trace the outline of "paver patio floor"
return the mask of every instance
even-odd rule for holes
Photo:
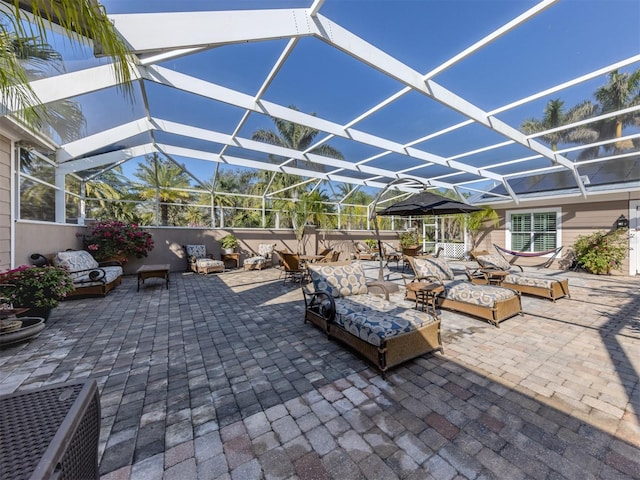
[[[303,321],[304,305],[300,289],[283,283],[276,268],[259,271],[234,271],[206,276],[173,272],[169,290],[152,278],[136,293],[136,277],[128,277],[106,297],[63,302],[53,313],[39,338],[0,351],[0,394],[76,379],[95,378],[99,386],[102,412],[100,451],[102,480],[133,479],[449,479],[460,478],[611,479],[640,478],[640,279],[531,269],[534,274],[569,276],[572,298],[552,301],[523,296],[524,315],[505,320],[498,328],[468,316],[442,310],[444,354],[425,355],[394,369],[384,378],[359,357]],[[377,263],[365,262],[371,279],[377,277]],[[391,271],[390,278],[398,280],[401,274]]]

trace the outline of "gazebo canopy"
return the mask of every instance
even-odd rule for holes
[[[594,91],[605,85],[613,72],[628,74],[640,68],[640,3],[621,0],[581,2],[559,1],[433,2],[409,1],[354,2],[331,0],[204,2],[175,2],[104,0],[104,8],[130,49],[135,79],[133,99],[122,94],[107,58],[94,57],[92,48],[63,49],[66,70],[32,82],[35,92],[47,105],[70,99],[79,104],[88,124],[78,139],[60,143],[54,155],[61,172],[88,176],[154,152],[182,166],[198,184],[214,177],[218,167],[298,174],[317,187],[336,191],[336,183],[377,190],[399,178],[414,178],[430,187],[451,190],[476,202],[526,201],[528,192],[513,187],[527,177],[562,175],[574,194],[585,198],[602,192],[583,172],[597,170],[608,179],[606,191],[638,189],[639,177],[615,168],[618,161],[638,162],[640,102],[596,108],[585,118],[566,116],[563,125],[544,124],[545,110],[551,100],[562,98],[564,113],[587,99],[595,105]],[[312,143],[304,148],[270,143],[255,138],[255,131],[275,129],[274,119],[318,131]],[[605,137],[602,125],[626,115],[621,138]],[[576,143],[568,134],[581,128],[597,132]],[[532,118],[540,120],[536,132],[524,133],[522,126]],[[318,148],[329,144],[343,156],[337,159]]]

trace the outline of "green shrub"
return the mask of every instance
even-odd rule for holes
[[[370,238],[368,238],[364,240],[364,241],[369,248],[373,250],[378,248],[378,242],[376,239]]]
[[[596,274],[610,274],[610,271],[619,269],[623,260],[627,257],[628,248],[627,229],[618,229],[609,233],[601,231],[578,237],[573,247],[578,265],[589,272]]]

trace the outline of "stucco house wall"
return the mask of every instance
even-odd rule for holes
[[[496,228],[490,228],[480,233],[476,249],[485,249],[495,253],[493,243],[505,248],[507,238],[506,221],[508,217],[508,212],[535,210],[556,208],[560,209],[560,241],[563,248],[560,254],[553,263],[552,268],[567,268],[573,260],[573,251],[572,247],[578,236],[587,234],[597,231],[612,231],[619,216],[623,215],[628,218],[630,201],[640,199],[640,191],[590,197],[588,201],[578,197],[532,202],[518,205],[512,204],[498,208],[494,207],[500,217],[500,225]],[[530,258],[518,257],[516,263],[522,265],[536,265],[544,262],[545,258],[538,257]],[[612,273],[622,275],[635,274],[635,271],[630,272],[629,257],[623,263],[621,270]]]

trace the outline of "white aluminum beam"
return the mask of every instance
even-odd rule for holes
[[[256,10],[209,11],[160,13],[117,14],[108,16],[120,34],[126,39],[132,50],[136,54],[186,48],[205,47],[220,45],[305,36],[313,34],[309,23],[310,14],[307,9],[262,9]]]
[[[308,114],[265,101],[260,101],[256,104],[252,96],[161,67],[149,67],[143,75],[146,79],[183,90],[193,92],[204,97],[230,104],[235,106],[310,127],[320,131],[330,132],[337,136],[362,142],[372,146],[442,165],[449,166],[450,162],[444,158],[415,148],[407,149],[400,143],[354,129],[345,129],[339,124]],[[456,167],[479,176],[479,169],[462,163],[456,163]],[[485,171],[483,175],[495,180],[502,180],[501,176]]]
[[[114,144],[125,139],[150,130],[153,126],[145,117],[95,134],[70,143],[64,144],[56,153],[56,162],[62,163],[87,154],[108,145]]]
[[[70,161],[61,164],[56,168],[65,173],[73,173],[99,167],[116,163],[133,158],[155,152],[156,150],[150,142],[149,144],[141,145],[134,147],[96,155],[91,157]]]

